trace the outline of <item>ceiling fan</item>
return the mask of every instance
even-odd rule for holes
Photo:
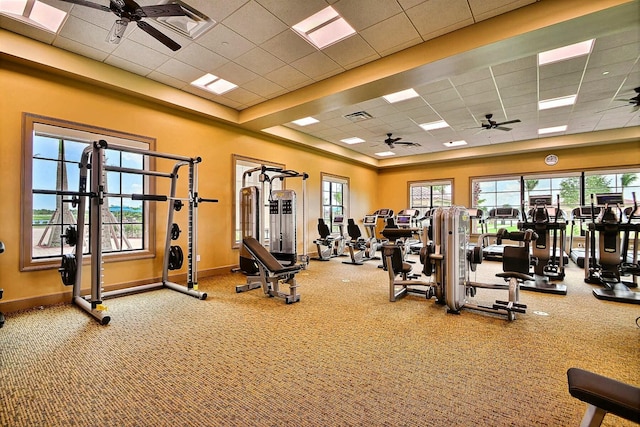
[[[506,131],[512,130],[512,128],[503,126],[503,125],[522,122],[520,119],[510,120],[502,122],[498,122],[491,120],[494,114],[485,114],[485,120],[482,120],[481,127],[481,131],[484,130],[496,129]]]
[[[386,144],[392,149],[397,145],[401,145],[418,147],[421,146],[419,143],[404,141],[399,141],[403,138],[400,138],[402,137],[392,138],[392,133],[387,133],[387,139],[384,140],[385,145]]]
[[[112,12],[120,18],[115,22],[110,32],[107,40],[111,43],[118,44],[121,39],[129,22],[135,22],[139,28],[153,37],[173,51],[179,50],[181,46],[170,38],[143,20],[142,19],[146,17],[151,17],[186,16],[186,14],[180,5],[176,4],[166,4],[147,6],[140,6],[133,0],[110,0],[109,7],[89,1],[83,0],[60,0],[65,2],[79,5],[107,12]]]
[[[620,98],[614,100],[619,101],[628,102],[632,107],[632,112],[637,112],[640,108],[640,87],[637,87],[633,89],[636,94],[635,96],[628,99]]]

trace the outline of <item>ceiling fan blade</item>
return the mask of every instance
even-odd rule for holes
[[[500,126],[497,126],[494,128],[499,130],[506,131],[511,131],[512,129],[512,128]]]
[[[126,29],[129,22],[128,20],[119,19],[114,22],[112,27],[107,36],[106,41],[113,44],[119,44],[124,35]]]
[[[156,17],[179,16],[186,16],[185,12],[180,5],[176,4],[165,4],[161,5],[146,6],[140,7],[140,15],[144,17],[149,17],[153,18]]]
[[[139,28],[146,32],[153,37],[173,51],[178,51],[181,47],[178,43],[174,41],[151,25],[143,21],[136,21]]]
[[[100,10],[107,12],[111,12],[111,9],[107,6],[102,5],[88,1],[82,0],[61,0],[61,1],[74,4],[92,8]]]
[[[511,120],[495,124],[498,126],[500,126],[506,124],[518,123],[522,121],[519,119],[514,119],[516,120]]]
[[[401,142],[396,142],[396,144],[411,146],[420,146],[420,144],[418,143],[406,141],[399,141]]]

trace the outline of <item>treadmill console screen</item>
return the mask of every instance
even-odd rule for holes
[[[344,222],[344,217],[340,215],[341,216],[335,216],[333,222],[336,225],[343,224]]]
[[[617,204],[621,205],[624,203],[622,193],[610,193],[608,194],[596,194],[596,200],[598,205],[603,206],[606,204],[613,205]]]
[[[550,195],[537,195],[533,196],[529,196],[529,205],[530,207],[539,206],[551,206],[553,203],[552,196]]]
[[[372,215],[368,215],[364,217],[364,224],[370,225],[371,224],[376,224],[376,216]]]
[[[398,226],[409,225],[411,224],[411,216],[409,215],[398,215],[396,219],[396,222]]]

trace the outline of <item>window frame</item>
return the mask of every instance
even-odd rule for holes
[[[407,195],[408,198],[407,209],[420,209],[421,214],[425,214],[424,209],[428,210],[435,207],[442,206],[444,207],[449,206],[453,206],[454,192],[454,178],[444,178],[445,179],[411,181],[408,181],[408,191]],[[415,187],[429,187],[429,196],[430,194],[429,206],[414,207],[412,203],[412,189]],[[451,189],[449,203],[449,205],[433,205],[433,187],[439,186],[441,185],[449,185]]]
[[[321,216],[325,221],[331,232],[339,232],[339,230],[334,230],[333,219],[333,207],[338,205],[333,205],[331,194],[330,197],[330,205],[324,205],[324,183],[329,181],[330,185],[336,183],[343,185],[342,198],[342,203],[341,207],[343,212],[342,214],[345,219],[349,218],[350,198],[350,178],[343,176],[322,172],[320,173],[320,208]],[[329,207],[331,213],[330,218],[324,217],[325,207]]]
[[[33,252],[33,151],[34,137],[37,125],[58,128],[60,134],[54,136],[64,140],[83,142],[91,142],[102,139],[126,145],[128,141],[146,145],[150,151],[154,151],[156,143],[155,138],[127,133],[125,132],[28,113],[22,113],[22,143],[21,210],[21,231],[19,265],[20,271],[33,271],[59,268],[61,255],[34,259]],[[156,209],[155,204],[148,204],[148,208],[144,209],[142,249],[108,252],[103,254],[103,260],[108,263],[156,257]],[[155,179],[150,177],[145,180],[146,190],[151,194],[155,194]],[[155,170],[155,159],[149,155],[145,166],[151,170]],[[83,254],[82,264],[88,264],[91,259],[91,253]]]

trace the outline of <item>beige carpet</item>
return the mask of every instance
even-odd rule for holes
[[[572,264],[568,270],[569,295],[560,296],[522,291],[521,299],[530,308],[515,321],[464,309],[460,315],[446,314],[444,307],[414,295],[389,303],[387,277],[374,260],[363,266],[343,265],[340,259],[315,263],[298,275],[301,302],[290,305],[264,295],[260,289],[236,295],[234,285],[244,283],[244,276],[233,274],[201,280],[199,287],[210,295],[204,302],[167,289],[107,300],[112,323],[103,327],[72,304],[7,314],[7,322],[0,332],[0,426],[578,426],[585,404],[572,398],[567,391],[566,369],[575,366],[640,385],[640,330],[634,322],[640,314],[640,306],[600,301],[591,296],[592,286],[582,283],[582,271]],[[479,267],[477,280],[493,280],[501,264],[486,262]],[[480,289],[475,300],[490,302],[505,295]],[[634,425],[609,414],[605,419],[605,426]]]

